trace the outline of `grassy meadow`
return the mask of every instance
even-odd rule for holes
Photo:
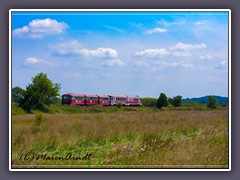
[[[72,107],[65,107],[58,111],[53,107],[50,113],[32,114],[28,114],[21,112],[17,115],[12,115],[12,167],[15,168],[119,168],[228,168],[228,109],[225,108],[216,110],[193,110],[189,109],[185,110],[159,110],[155,108],[133,107],[124,107],[120,108],[114,107],[81,107],[76,110]],[[72,108],[71,114],[67,114],[64,110],[64,108]],[[71,152],[70,159],[62,159],[60,158],[68,157]],[[87,159],[85,155],[91,155]]]

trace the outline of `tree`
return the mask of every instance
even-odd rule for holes
[[[12,91],[12,101],[16,103],[19,103],[24,97],[25,90],[17,86],[13,88]]]
[[[173,98],[169,97],[168,99],[168,103],[173,104]]]
[[[39,73],[34,77],[32,79],[32,83],[27,86],[24,94],[24,98],[20,101],[20,105],[24,110],[29,111],[33,109],[43,109],[44,105],[48,105],[49,106],[53,101],[53,99],[55,99],[60,95],[59,93],[61,86],[60,88],[60,84],[56,83],[54,83],[49,79],[48,79],[47,75],[43,73]]]
[[[182,96],[178,95],[178,96],[173,97],[172,102],[171,104],[176,107],[180,107],[182,102]]]
[[[218,103],[216,98],[212,96],[208,96],[209,104],[208,102],[208,107],[211,108],[217,108]]]
[[[163,107],[164,107],[168,106],[168,102],[167,97],[164,93],[161,93],[157,101],[157,107],[161,109]]]

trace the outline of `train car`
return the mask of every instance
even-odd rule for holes
[[[99,101],[98,100],[98,96],[96,95],[86,95],[85,93],[85,105],[97,105]]]
[[[110,99],[110,105],[115,105],[119,103],[121,103],[123,105],[127,105],[127,101],[128,99],[126,95],[108,95]]]
[[[98,96],[98,104],[101,105],[106,105],[104,106],[110,105],[110,100],[109,96],[99,95]]]
[[[62,105],[85,105],[85,95],[83,94],[78,94],[70,93],[66,93],[68,94],[63,94],[62,97]]]
[[[141,97],[139,96],[128,96],[127,105],[132,106],[141,106],[142,104]]]

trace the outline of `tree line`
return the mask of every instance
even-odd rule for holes
[[[47,75],[43,73],[38,74],[32,78],[32,82],[26,86],[26,90],[23,89],[19,87],[14,87],[12,90],[12,100],[13,102],[18,104],[21,108],[28,112],[32,110],[43,110],[46,105],[48,106],[57,102],[60,103],[61,99],[60,98],[60,94],[61,84],[57,83],[53,83],[47,76]],[[165,93],[160,93],[160,95],[158,99],[152,98],[143,98],[142,101],[143,106],[148,107],[156,107],[160,109],[169,105],[171,105],[175,107],[179,107],[182,106],[182,96],[178,95],[174,97],[170,97],[168,98]],[[212,96],[208,96],[209,100],[208,107],[211,108],[216,108],[218,104],[217,99]]]
[[[172,97],[166,97],[168,96],[164,93],[160,93],[160,94],[159,98],[143,98],[142,101],[143,105],[147,107],[156,107],[160,109],[164,107],[166,107],[170,105],[175,106],[173,107],[178,107],[182,106],[182,96],[178,95],[171,98]],[[208,96],[208,99],[209,101],[207,105],[208,108],[212,108],[213,109],[218,107],[218,103],[216,98],[212,96]]]

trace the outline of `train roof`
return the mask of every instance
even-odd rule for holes
[[[65,95],[76,96],[80,96],[95,97],[99,97],[106,98],[110,96],[115,97],[121,97],[136,98],[142,98],[140,96],[136,95],[130,95],[132,96],[125,95],[113,94],[99,95],[84,94],[70,93],[66,93],[61,96]]]
[[[123,95],[113,94],[107,94],[107,96],[120,97],[127,97],[127,95]]]
[[[77,96],[86,96],[84,94],[80,94],[72,93],[67,93],[62,95],[63,96],[64,95]]]
[[[130,98],[141,98],[141,97],[137,95],[132,95],[134,96],[127,96]]]
[[[85,96],[90,97],[98,97],[98,95],[85,94]]]
[[[99,96],[101,98],[109,98],[109,96],[107,95],[96,95]]]

